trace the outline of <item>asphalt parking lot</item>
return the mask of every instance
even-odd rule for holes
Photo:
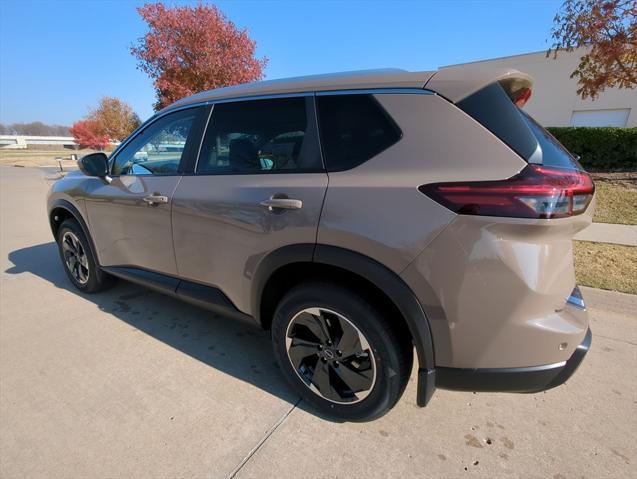
[[[274,363],[267,334],[250,324],[232,321],[122,281],[110,291],[93,296],[78,294],[66,279],[46,220],[45,197],[52,174],[39,169],[0,167],[0,254],[1,258],[0,325],[0,476],[4,478],[137,477],[265,478],[270,477],[364,478],[389,477],[508,477],[569,478],[634,477],[637,459],[637,302],[633,296],[584,290],[592,314],[593,346],[582,367],[566,385],[544,393],[531,395],[457,393],[438,390],[427,409],[415,406],[415,377],[396,408],[378,421],[363,424],[330,422],[318,416],[289,390]]]

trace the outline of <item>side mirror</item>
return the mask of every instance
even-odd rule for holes
[[[78,161],[78,165],[83,174],[90,176],[108,179],[108,158],[105,153],[99,152],[90,154],[83,157]]]

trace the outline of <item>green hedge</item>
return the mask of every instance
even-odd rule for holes
[[[628,169],[633,170],[637,169],[637,128],[597,127],[550,127],[546,129],[554,136],[571,152],[580,156],[580,162],[583,167],[595,171],[605,170]]]

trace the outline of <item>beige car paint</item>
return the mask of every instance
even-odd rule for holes
[[[272,174],[270,175],[234,175],[184,176],[173,197],[173,231],[178,270],[181,277],[197,282],[219,286],[240,311],[250,314],[251,280],[260,261],[270,252],[286,245],[315,243],[318,223],[328,181],[327,173]],[[286,194],[289,198],[302,200],[302,208],[297,210],[271,211],[259,203],[279,193]]]
[[[470,68],[460,67],[452,67],[443,69],[432,75],[425,85],[426,88],[436,92],[446,98],[451,102],[456,103],[474,93],[489,83],[498,81],[508,85],[514,91],[521,87],[526,87],[531,88],[533,84],[533,79],[529,75],[510,68],[486,68],[477,66]]]
[[[249,83],[202,92],[180,100],[161,111],[167,111],[190,104],[201,102],[211,102],[228,99],[247,98],[258,96],[338,90],[348,90],[398,88],[409,88],[422,89],[427,82],[436,72],[409,72],[398,69],[382,69],[380,70],[371,70],[307,76]]]
[[[436,365],[464,368],[496,368],[540,366],[567,360],[582,340],[588,328],[588,314],[565,304],[575,285],[571,237],[590,223],[590,213],[570,218],[551,220],[531,220],[508,218],[494,218],[460,215],[418,257],[401,275],[418,296],[429,320],[436,347]]]
[[[479,67],[466,67],[450,68],[434,71],[410,72],[398,69],[384,69],[314,75],[249,83],[202,92],[180,100],[164,109],[160,113],[194,103],[209,102],[231,99],[304,92],[320,92],[334,90],[397,89],[426,88],[436,92],[455,103],[491,82],[511,78],[524,82],[526,86],[532,86],[532,78],[528,75],[511,68],[488,69]]]
[[[395,271],[409,285],[425,310],[432,329],[437,366],[464,368],[500,368],[538,366],[568,360],[587,330],[587,313],[566,305],[566,299],[575,285],[571,238],[591,221],[592,205],[585,215],[556,220],[533,220],[456,215],[419,192],[418,186],[431,182],[504,179],[517,173],[527,164],[499,139],[447,100],[458,101],[494,80],[508,78],[527,84],[531,78],[513,70],[491,71],[463,69],[410,73],[395,70],[320,76],[243,85],[197,94],[168,107],[165,111],[191,104],[271,94],[370,88],[428,88],[440,94],[412,93],[384,93],[374,95],[404,131],[402,140],[355,169],[336,173],[216,176],[185,175],[177,188],[180,176],[116,178],[110,185],[99,179],[71,180],[54,187],[48,202],[70,197],[76,204],[86,197],[90,227],[101,265],[134,265],[219,287],[241,311],[250,314],[251,276],[266,253],[282,245],[315,242],[357,251]],[[303,209],[274,214],[258,204],[278,192],[303,201]],[[142,202],[142,196],[156,192],[172,196],[172,210],[166,205],[150,206]]]
[[[399,142],[357,168],[329,174],[330,182],[318,234],[318,243],[344,247],[366,255],[380,262],[397,273],[401,272],[440,232],[456,215],[419,192],[418,187],[422,184],[445,181],[503,179],[514,175],[527,165],[524,161],[483,127],[441,97],[430,94],[376,94],[376,98],[400,126],[404,136]],[[466,163],[470,158],[475,166]]]
[[[99,179],[92,179],[85,201],[93,240],[96,246],[100,264],[104,266],[133,265],[169,275],[176,275],[177,271],[173,249],[171,225],[171,204],[150,205],[144,201],[145,197],[155,194],[172,197],[181,176],[124,175],[115,178],[109,183]]]

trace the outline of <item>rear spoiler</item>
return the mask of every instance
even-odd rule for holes
[[[427,82],[424,87],[441,95],[453,103],[457,103],[491,83],[498,82],[513,100],[521,90],[532,90],[533,77],[512,68],[489,68],[470,66],[456,66],[439,69]]]

